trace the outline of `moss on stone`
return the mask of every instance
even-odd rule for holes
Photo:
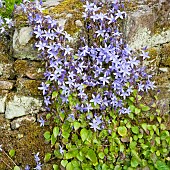
[[[34,80],[30,80],[26,79],[18,78],[16,83],[17,91],[20,95],[21,92],[22,95],[33,96],[41,96],[42,94],[42,92],[38,89],[39,85],[40,87],[41,81]]]
[[[68,13],[66,14],[70,13],[74,13],[74,11],[82,9],[82,2],[79,0],[64,0],[64,1],[60,3],[60,4],[53,8],[48,12],[51,12],[57,14]]]
[[[15,163],[21,167],[22,168],[24,168],[27,164],[30,165],[31,169],[36,166],[36,164],[34,160],[34,153],[35,155],[38,151],[40,154],[39,154],[42,164],[43,162],[43,158],[46,152],[51,152],[51,146],[46,144],[45,145],[43,134],[45,130],[40,127],[39,124],[30,122],[28,121],[24,121],[23,120],[22,125],[19,129],[20,130],[8,131],[2,130],[0,136],[1,140],[1,144],[3,145],[4,150],[8,153],[10,149],[15,149],[16,153],[16,154],[13,159]],[[14,163],[13,165],[10,160],[3,154],[2,157],[3,160],[8,163],[13,167],[14,167]],[[0,169],[3,170],[9,170],[9,167],[5,166],[5,164],[1,162],[0,163]],[[20,135],[21,137],[21,138],[19,137]]]
[[[163,47],[162,47],[160,52],[161,56],[161,64],[165,66],[170,66],[170,43],[166,44],[164,44]]]
[[[28,95],[29,94],[32,96],[42,95],[41,91],[37,88],[40,86],[41,81],[31,80],[30,80],[25,82],[25,86],[28,91]]]
[[[153,60],[151,59],[156,59],[156,57],[157,57],[159,53],[157,48],[153,47],[148,49],[149,55],[151,58],[149,59]]]
[[[74,35],[75,33],[79,32],[80,28],[76,26],[75,21],[77,20],[81,20],[82,22],[82,17],[83,5],[81,1],[79,0],[64,0],[64,1],[60,3],[60,4],[53,8],[44,11],[44,14],[50,14],[53,18],[57,19],[60,18],[64,17],[63,18],[67,17],[67,14],[71,14],[72,16],[67,19],[64,30],[67,31],[70,35]]]
[[[25,60],[16,60],[14,64],[14,69],[16,73],[17,76],[22,77],[24,76],[26,71],[28,68],[28,62]]]

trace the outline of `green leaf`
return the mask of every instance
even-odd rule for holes
[[[51,145],[54,146],[57,140],[58,139],[54,137],[54,134],[52,134],[51,137]]]
[[[65,115],[65,114],[61,112],[62,113],[59,113],[60,118],[63,122],[64,121]]]
[[[99,152],[98,156],[99,156],[100,159],[104,159],[105,155],[103,152]]]
[[[62,134],[63,138],[68,139],[70,135],[70,133],[66,131],[62,132]]]
[[[144,123],[141,125],[142,127],[146,132],[147,128],[147,124],[145,123]]]
[[[158,122],[161,123],[162,119],[161,117],[157,117]]]
[[[155,137],[155,140],[158,145],[160,144],[160,137]]]
[[[84,128],[80,131],[80,135],[81,137],[83,142],[87,139],[89,131],[88,133],[88,130],[85,128]]]
[[[71,162],[74,168],[81,166],[80,165],[79,161],[75,160],[72,160]]]
[[[46,153],[44,158],[44,162],[48,162],[51,158],[51,153]]]
[[[74,157],[75,156],[71,153],[73,152],[69,152],[65,154],[65,158],[67,159],[70,159]]]
[[[58,92],[57,91],[53,91],[52,95],[52,99],[56,98],[58,96]]]
[[[109,169],[107,165],[106,164],[102,164],[102,170],[108,170]]]
[[[137,108],[135,108],[135,114],[139,114],[141,111],[141,109]]]
[[[134,126],[133,128],[132,126],[132,132],[135,134],[139,134],[139,130],[138,126]]]
[[[142,143],[141,146],[143,150],[144,148],[144,150],[148,148],[149,146],[145,144]]]
[[[135,102],[135,98],[133,97],[129,97],[130,100],[134,103]]]
[[[47,140],[49,140],[51,136],[49,131],[46,131],[44,134],[44,138]]]
[[[58,136],[59,132],[59,127],[54,127],[53,129],[53,133],[55,138]]]
[[[9,152],[10,157],[14,157],[15,155],[15,150],[13,149],[12,148]]]
[[[14,169],[15,170],[21,170],[19,166],[15,166]]]
[[[91,149],[89,149],[86,155],[87,158],[94,163],[98,162],[97,161],[97,158],[95,152]]]
[[[161,130],[165,130],[166,128],[167,127],[163,124],[160,124],[160,128]]]
[[[162,131],[160,135],[160,139],[163,140],[164,140],[169,136],[169,132],[167,131]]]
[[[118,127],[118,134],[121,136],[126,136],[127,134],[127,128],[125,126],[122,126]]]
[[[134,169],[135,168],[137,167],[139,163],[137,159],[134,157],[132,157],[131,161],[131,165]]]
[[[71,162],[69,162],[66,167],[66,170],[74,170],[74,167]]]
[[[160,160],[159,159],[156,163],[156,168],[159,170],[169,170],[169,168],[166,164],[166,163]]]
[[[66,167],[66,166],[68,163],[68,161],[66,160],[62,160],[61,163],[62,166],[65,167]]]
[[[137,98],[139,102],[142,98],[142,96],[140,95],[135,96],[137,97]]]
[[[54,164],[53,165],[53,170],[59,170],[59,169],[58,165]]]
[[[46,115],[46,118],[47,120],[51,118],[52,115],[49,113]]]
[[[140,106],[143,112],[144,111],[149,111],[150,109],[150,107],[146,105],[142,104],[140,104]]]
[[[76,158],[80,161],[82,162],[85,158],[84,155],[79,153],[79,154],[76,155]]]
[[[131,112],[133,112],[134,114],[135,110],[135,106],[133,105],[128,106],[130,107]]]
[[[77,130],[80,128],[81,124],[79,122],[75,121],[74,124],[74,129]]]
[[[131,153],[138,162],[142,162],[141,161],[140,157],[139,157],[137,152],[135,152],[137,151],[133,149],[132,148]]]

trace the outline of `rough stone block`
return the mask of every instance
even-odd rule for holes
[[[22,59],[39,60],[41,59],[37,57],[37,52],[33,47],[34,42],[30,40],[32,40],[32,28],[30,27],[23,27],[20,29],[15,29],[14,35],[13,38],[13,54],[14,58]]]
[[[14,64],[14,69],[16,73],[16,76],[19,77],[28,77],[30,79],[36,80],[43,79],[44,67],[42,63],[43,62],[39,62],[24,60],[16,60]]]
[[[162,65],[170,67],[170,43],[166,43],[168,44],[164,44],[161,50],[161,63]]]
[[[11,90],[14,86],[14,81],[12,81],[6,80],[8,81],[4,80],[0,80],[0,90]]]
[[[21,125],[22,126],[23,121],[28,121],[33,123],[37,120],[36,119],[34,116],[28,115],[20,118],[16,118],[18,119],[14,120],[10,123],[11,125],[11,129],[16,130],[14,129],[18,129]]]
[[[14,94],[13,95],[6,103],[5,118],[10,119],[14,119],[12,118],[24,116],[30,114],[35,114],[39,112],[41,110],[42,106],[42,100],[37,98],[26,96]]]
[[[0,54],[0,78],[3,79],[13,79],[15,75],[14,72],[13,66],[13,62],[9,59],[9,56],[5,54],[1,54],[1,51]]]
[[[5,104],[7,97],[7,93],[3,93],[5,94],[1,93],[0,96],[0,113],[5,113],[5,109],[6,103]]]
[[[48,8],[51,7],[57,6],[62,0],[45,0],[47,1],[43,2],[43,7],[47,8],[48,6]]]
[[[42,94],[42,92],[37,88],[40,86],[41,82],[42,81],[32,80],[22,78],[18,78],[16,82],[17,93],[18,92],[20,94],[28,96],[41,96]]]
[[[145,46],[150,47],[157,46],[157,45],[166,43],[170,41],[170,26],[166,24],[169,23],[167,14],[170,12],[169,10],[170,4],[164,3],[166,4],[157,4],[156,8],[154,8],[152,4],[151,6],[146,5],[142,5],[138,6],[137,10],[128,12],[128,18],[126,26],[126,36],[129,43],[130,47],[138,49]],[[165,17],[164,20],[159,19],[162,18]],[[161,6],[160,7],[160,8],[157,7]]]

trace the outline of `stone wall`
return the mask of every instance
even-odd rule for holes
[[[0,129],[4,129],[6,127],[14,129],[19,127],[23,119],[25,120],[36,121],[38,113],[43,112],[42,106],[43,102],[41,92],[37,89],[43,79],[44,65],[43,61],[38,58],[38,55],[33,45],[34,40],[31,33],[31,29],[25,19],[22,15],[19,8],[17,8],[14,14],[16,25],[13,36],[9,41],[9,37],[0,42],[0,117]],[[150,52],[151,59],[147,64],[155,69],[155,79],[158,86],[161,90],[160,97],[162,104],[165,105],[165,110],[169,111],[170,95],[170,5],[169,0],[159,1],[149,1],[132,1],[125,7],[128,11],[128,18],[124,28],[125,34],[130,46],[134,49],[138,49],[144,46],[148,46],[149,54]],[[69,0],[47,0],[44,7],[46,8],[45,13],[49,13],[53,16],[57,18],[60,25],[65,25],[66,30],[75,38],[82,25],[79,8],[75,4],[77,0],[71,4]],[[74,31],[69,31],[69,28]]]

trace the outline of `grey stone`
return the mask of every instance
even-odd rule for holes
[[[167,68],[159,68],[160,71],[164,72],[168,72],[170,70]]]
[[[64,0],[45,0],[47,1],[43,2],[42,6],[44,7],[48,7],[47,8],[56,6],[61,2]]]
[[[33,47],[34,42],[30,42],[30,41],[32,38],[32,28],[30,27],[24,27],[20,29],[15,29],[14,35],[13,38],[13,57],[15,58],[22,59],[39,60],[41,59],[37,57],[38,55],[36,54],[38,54],[36,50]]]
[[[14,95],[7,103],[6,101],[6,105],[5,118],[10,119],[12,119],[16,117],[19,117],[30,114],[35,114],[39,112],[41,110],[42,106],[42,100],[40,99],[35,98],[27,96],[22,96],[14,94]]]
[[[3,62],[2,63],[0,59],[0,78],[3,79],[13,79],[15,75],[14,76],[13,63],[11,61]]]
[[[18,37],[19,35],[18,40],[21,46],[22,45],[23,46],[29,44],[27,43],[31,40],[32,36],[32,28],[30,27],[25,27],[21,28]]]
[[[28,121],[34,123],[36,120],[36,118],[32,116],[28,115],[20,118],[16,118],[18,119],[12,121],[11,124],[11,129],[16,130],[14,129],[18,129],[21,125],[22,127],[23,121]]]
[[[0,76],[4,75],[3,74],[3,64],[0,64]]]
[[[12,81],[6,80],[8,81],[4,80],[0,80],[0,90],[11,90],[13,88],[14,84],[14,82]]]
[[[77,27],[82,27],[83,25],[81,21],[80,20],[76,20],[75,23]]]
[[[153,6],[150,7],[146,5],[141,5],[137,7],[141,10],[132,11],[134,12],[129,12],[128,15],[125,32],[130,47],[134,49],[139,49],[146,46],[149,47],[158,46],[156,45],[164,44],[168,42],[170,42],[170,29],[163,30],[159,33],[155,33],[153,30],[158,26],[154,25],[156,24],[160,25],[157,27],[161,27],[160,19],[159,21],[157,15],[158,13],[162,13],[164,12],[163,8],[155,10],[154,10]]]
[[[0,113],[5,113],[5,103],[7,98],[7,94],[3,94],[5,95],[0,95]]]

